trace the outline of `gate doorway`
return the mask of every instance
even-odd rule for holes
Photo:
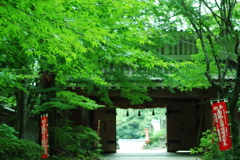
[[[143,152],[151,150],[165,150],[166,148],[166,108],[150,108],[146,109],[116,109],[117,116],[116,117],[116,129],[117,133],[116,137],[117,143],[117,152],[135,152],[139,151]]]
[[[117,144],[117,152],[129,152],[130,150],[135,151],[140,150],[144,151],[153,149],[156,150],[162,149],[166,149],[166,108],[150,108],[146,109],[116,109],[117,114],[116,118]]]
[[[181,150],[187,150],[194,147],[198,146],[201,133],[212,127],[212,118],[211,111],[209,103],[209,99],[217,97],[216,92],[214,88],[204,89],[194,89],[190,91],[183,92],[175,88],[173,93],[166,89],[160,87],[155,89],[149,90],[149,96],[153,100],[142,104],[132,104],[128,99],[121,97],[121,92],[118,90],[109,90],[109,98],[111,99],[112,105],[117,107],[106,107],[97,109],[93,111],[89,111],[89,114],[82,114],[82,118],[78,115],[77,119],[81,120],[80,124],[85,124],[91,127],[92,129],[97,130],[99,120],[101,121],[100,132],[101,141],[102,147],[103,152],[110,152],[115,153],[117,150],[116,146],[117,141],[116,122],[116,108],[121,108],[123,109],[132,108],[136,109],[137,115],[139,109],[146,108],[146,107],[153,108],[166,108],[166,120],[167,140],[166,140],[168,152],[175,152]],[[70,90],[79,94],[86,94],[81,88],[77,87]],[[99,104],[106,105],[100,101],[99,97],[95,95],[89,96],[90,98],[94,100]]]
[[[166,106],[163,114],[165,118],[166,129],[166,136],[161,141],[161,146],[164,146],[167,150],[167,152],[175,152],[181,150],[189,150],[189,149],[197,146],[201,137],[201,133],[207,129],[211,128],[211,111],[208,104],[203,104],[199,103],[196,99],[174,99],[176,100],[169,101]],[[101,120],[100,132],[101,142],[103,151],[113,153],[117,152],[119,146],[121,150],[121,145],[117,143],[123,138],[128,139],[143,139],[142,144],[142,148],[146,147],[145,142],[145,129],[151,129],[151,121],[145,122],[142,119],[147,113],[151,118],[154,110],[155,117],[157,114],[157,108],[141,109],[117,109],[112,107],[108,108],[100,108],[94,111],[93,118],[93,124],[95,129],[97,130],[98,121]],[[136,130],[136,128],[145,123],[146,124],[140,129]],[[133,123],[129,124],[131,120],[127,120],[127,117],[132,118]],[[121,121],[117,117],[121,115],[122,116]],[[121,122],[121,129],[119,127]],[[131,125],[134,128],[130,128]],[[164,115],[166,112],[166,116]],[[135,134],[136,132],[137,136]]]

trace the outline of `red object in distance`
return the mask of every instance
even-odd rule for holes
[[[215,127],[216,125],[216,130],[218,137],[219,143],[219,147],[220,151],[222,151],[230,149],[232,146],[232,141],[230,129],[229,122],[229,118],[228,118],[226,102],[222,101],[220,102],[216,102],[211,105],[212,107],[213,119]]]
[[[145,129],[146,133],[146,138],[145,136],[146,140],[146,143],[150,143],[149,134],[148,129]]]

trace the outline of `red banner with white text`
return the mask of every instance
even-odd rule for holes
[[[228,114],[227,105],[225,101],[220,101],[218,102],[212,103],[212,109],[214,125],[216,126],[216,129],[218,137],[219,143],[219,147],[220,151],[222,151],[230,149],[232,146],[232,141],[230,129],[229,122]]]
[[[42,159],[48,158],[49,149],[48,138],[48,117],[47,115],[43,115],[42,117],[41,115],[41,143],[43,150],[44,148],[44,153],[42,153]]]

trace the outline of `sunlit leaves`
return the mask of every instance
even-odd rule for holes
[[[36,113],[38,113],[42,111],[48,111],[52,108],[56,108],[60,111],[73,109],[79,107],[85,108],[91,110],[96,109],[105,106],[96,104],[96,102],[86,97],[79,95],[76,94],[76,93],[68,91],[60,91],[56,93],[56,98],[52,98],[49,102],[44,103],[43,105],[37,106],[37,108],[35,108],[33,112]]]
[[[41,61],[37,59],[45,59],[45,69],[47,64],[51,65],[51,70],[55,72],[65,72],[66,77],[56,77],[64,83],[65,78],[69,76],[78,77],[98,77],[98,80],[102,75],[102,66],[98,66],[99,64],[91,62],[101,61],[101,62],[125,64],[136,67],[137,59],[142,59],[140,65],[147,66],[151,59],[143,61],[143,59],[149,59],[149,55],[137,49],[137,46],[146,43],[152,43],[148,39],[148,32],[145,25],[150,22],[147,14],[143,15],[144,9],[149,5],[150,1],[136,1],[132,0],[124,1],[101,1],[97,0],[93,1],[78,1],[78,0],[64,1],[50,0],[46,2],[42,1],[27,2],[25,1],[6,1],[1,4],[1,34],[2,43],[17,43],[21,49],[23,57],[27,59],[29,57],[36,57],[34,61]],[[124,54],[131,51],[133,55],[126,57]],[[107,59],[102,56],[109,55]],[[74,65],[79,67],[72,67]]]

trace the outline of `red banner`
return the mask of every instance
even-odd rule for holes
[[[43,115],[42,117],[41,115],[41,143],[43,150],[44,148],[44,153],[42,153],[42,159],[48,158],[49,147],[48,142],[48,117],[47,115]]]
[[[213,120],[216,127],[216,129],[219,141],[219,147],[220,151],[222,151],[230,149],[232,146],[232,140],[230,130],[229,121],[227,111],[227,106],[226,102],[222,101],[220,102],[218,102],[212,103],[212,106]]]

